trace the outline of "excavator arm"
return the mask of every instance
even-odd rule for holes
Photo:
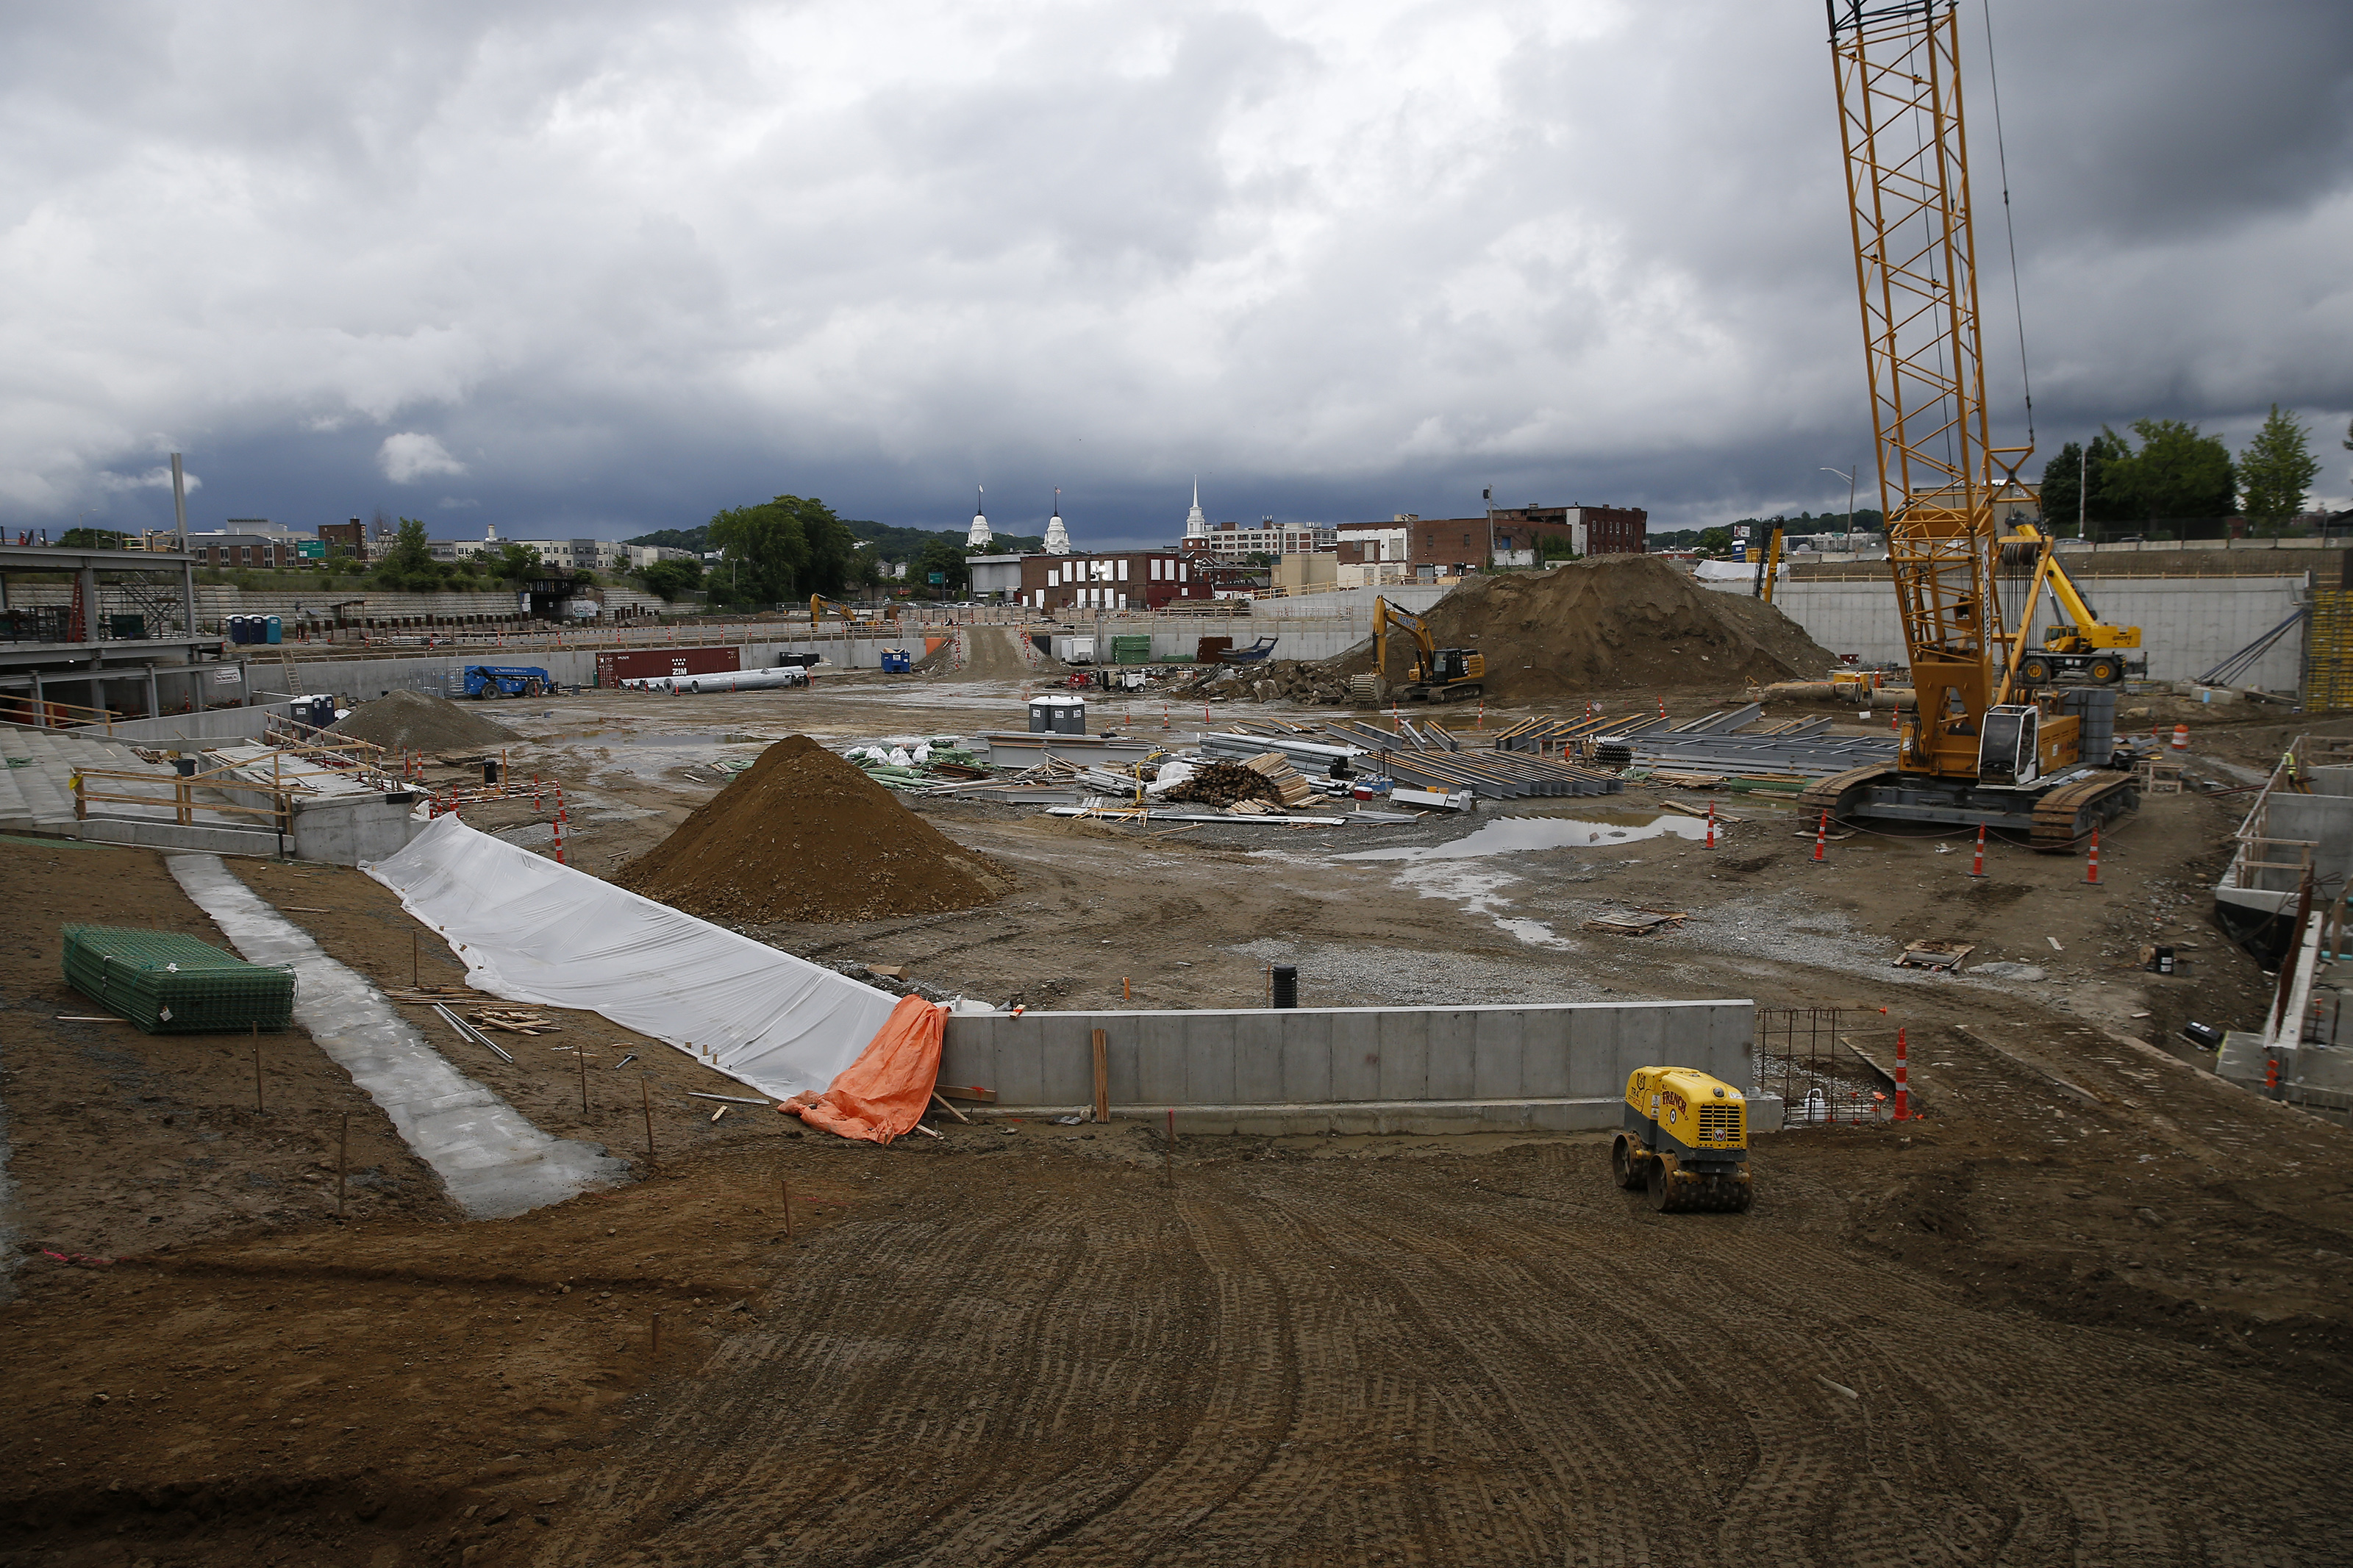
[[[1391,628],[1406,632],[1413,639],[1417,661],[1405,676],[1407,679],[1420,679],[1437,665],[1435,642],[1419,616],[1388,605],[1385,598],[1377,597],[1373,623],[1374,647],[1377,673],[1385,683],[1389,678],[1387,667],[1387,654]]]

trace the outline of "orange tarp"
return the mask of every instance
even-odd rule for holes
[[[824,1094],[807,1090],[778,1105],[779,1110],[846,1138],[886,1143],[913,1129],[927,1108],[936,1084],[947,1009],[912,994],[903,997],[857,1060],[838,1075]]]

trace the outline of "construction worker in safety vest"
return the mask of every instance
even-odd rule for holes
[[[2307,787],[2298,775],[2293,748],[2283,752],[2280,763],[2288,788],[2297,793],[2308,793]]]

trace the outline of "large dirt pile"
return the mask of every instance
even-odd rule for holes
[[[1501,574],[1468,580],[1434,605],[1425,617],[1439,646],[1475,649],[1485,656],[1487,696],[1505,703],[1539,703],[1599,690],[1710,686],[1820,677],[1838,662],[1782,612],[1746,594],[1707,589],[1662,556],[1599,556],[1547,571]],[[1343,676],[1371,670],[1374,660],[1368,645],[1325,666]],[[1410,640],[1393,633],[1395,650],[1409,657]]]
[[[437,752],[501,745],[515,740],[513,732],[488,718],[439,696],[403,689],[362,704],[331,728],[334,732],[390,749]]]
[[[950,840],[856,766],[804,736],[795,735],[769,746],[753,764],[617,879],[621,886],[699,917],[744,924],[786,921],[843,922],[891,915],[965,910],[989,903],[1008,890],[1010,879],[1001,867]]]

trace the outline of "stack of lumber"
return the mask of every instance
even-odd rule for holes
[[[1315,791],[1281,752],[1268,752],[1248,759],[1242,765],[1262,777],[1273,785],[1282,805],[1287,809],[1307,804],[1314,798]]]
[[[1262,773],[1239,762],[1216,761],[1200,764],[1187,780],[1166,792],[1162,798],[1169,803],[1189,803],[1225,808],[1243,800],[1257,800],[1279,805],[1282,798],[1273,782]]]

